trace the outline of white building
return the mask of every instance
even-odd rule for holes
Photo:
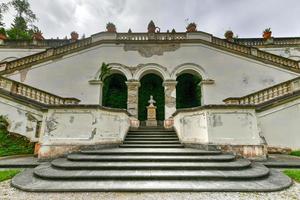
[[[145,109],[150,93],[157,101],[157,117],[167,128],[174,127],[182,143],[188,146],[204,148],[210,145],[215,145],[227,151],[232,151],[247,157],[262,158],[266,156],[267,148],[279,150],[283,148],[300,149],[299,123],[300,115],[299,97],[300,81],[299,75],[300,71],[300,38],[271,38],[267,40],[253,38],[230,41],[218,38],[210,34],[198,31],[185,33],[129,33],[101,32],[84,39],[73,42],[67,41],[45,41],[36,41],[30,45],[22,43],[9,44],[4,41],[0,47],[0,115],[6,115],[10,123],[9,131],[23,135],[40,144],[39,155],[42,158],[54,157],[87,145],[118,145],[122,142],[130,126],[136,127],[145,120]],[[110,74],[101,79],[101,65],[104,61],[111,67]],[[194,99],[186,97],[194,94]],[[123,109],[106,107],[119,107]]]

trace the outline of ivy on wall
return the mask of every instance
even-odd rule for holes
[[[116,108],[121,108],[126,109],[127,107],[127,91],[126,78],[124,75],[118,74],[113,74],[104,79],[103,92],[102,105],[107,107]]]
[[[164,89],[162,85],[163,81],[160,77],[154,74],[148,74],[144,76],[143,76],[141,80],[140,81],[141,85],[139,89],[139,95],[138,99],[139,103],[138,108],[138,116],[139,120],[144,121],[147,119],[147,108],[146,108],[149,104],[148,102],[150,98],[150,95],[152,95],[154,100],[156,101],[155,106],[157,106],[157,111],[156,109],[157,115],[157,120],[161,120],[160,121],[164,120],[164,108],[165,104]]]
[[[176,108],[187,108],[199,106],[201,105],[201,88],[199,85],[202,79],[197,76],[190,74],[185,73],[177,77],[176,94]]]

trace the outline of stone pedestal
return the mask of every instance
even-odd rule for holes
[[[128,90],[127,108],[127,110],[133,117],[138,118],[138,89],[140,86],[140,82],[136,80],[131,80],[126,82]]]
[[[149,105],[147,108],[147,115],[146,126],[157,126],[156,113],[156,109],[157,107],[153,105]]]
[[[99,80],[91,80],[90,79],[89,84],[94,85],[99,85],[99,105],[102,106],[103,94],[103,81]]]
[[[176,87],[177,81],[173,80],[167,80],[163,83],[165,94],[165,119],[167,119],[171,117],[172,115],[176,110]]]

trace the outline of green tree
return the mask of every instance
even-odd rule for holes
[[[0,3],[0,26],[4,26],[4,23],[2,22],[3,18],[3,14],[8,10],[8,5],[5,3]]]
[[[108,66],[110,65],[103,62],[101,66],[101,72],[99,76],[99,78],[102,82],[104,79],[104,78],[108,76],[109,74],[110,76],[111,68],[112,67]]]
[[[10,5],[14,8],[17,13],[13,21],[13,23],[10,30],[6,31],[10,39],[31,39],[34,32],[37,27],[32,24],[37,20],[36,16],[33,12],[30,7],[30,3],[26,0],[13,0],[8,4]],[[30,29],[27,27],[29,26],[33,27]]]

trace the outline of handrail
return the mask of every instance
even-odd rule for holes
[[[225,104],[238,105],[247,105],[251,104],[255,105],[263,103],[268,101],[294,92],[300,90],[300,77],[297,77],[297,78],[280,83],[275,85],[256,92],[240,97],[231,97],[224,100]]]
[[[0,76],[0,88],[12,93],[13,94],[17,94],[36,101],[42,103],[50,105],[60,105],[73,104],[77,104],[81,101],[75,98],[66,98],[58,96],[42,90],[33,87],[13,80]]]
[[[283,37],[279,38],[271,38],[271,40],[266,40],[262,38],[239,38],[233,40],[236,42],[236,43],[248,46],[262,46],[279,45],[300,45],[300,37]]]
[[[232,50],[242,53],[250,55],[270,61],[281,65],[286,66],[295,70],[300,70],[299,63],[298,61],[293,60],[283,57],[273,54],[260,50],[256,48],[250,47],[243,45],[238,44],[233,42],[226,41],[226,40],[215,37],[212,38],[212,43],[213,43],[220,46],[225,47]]]

